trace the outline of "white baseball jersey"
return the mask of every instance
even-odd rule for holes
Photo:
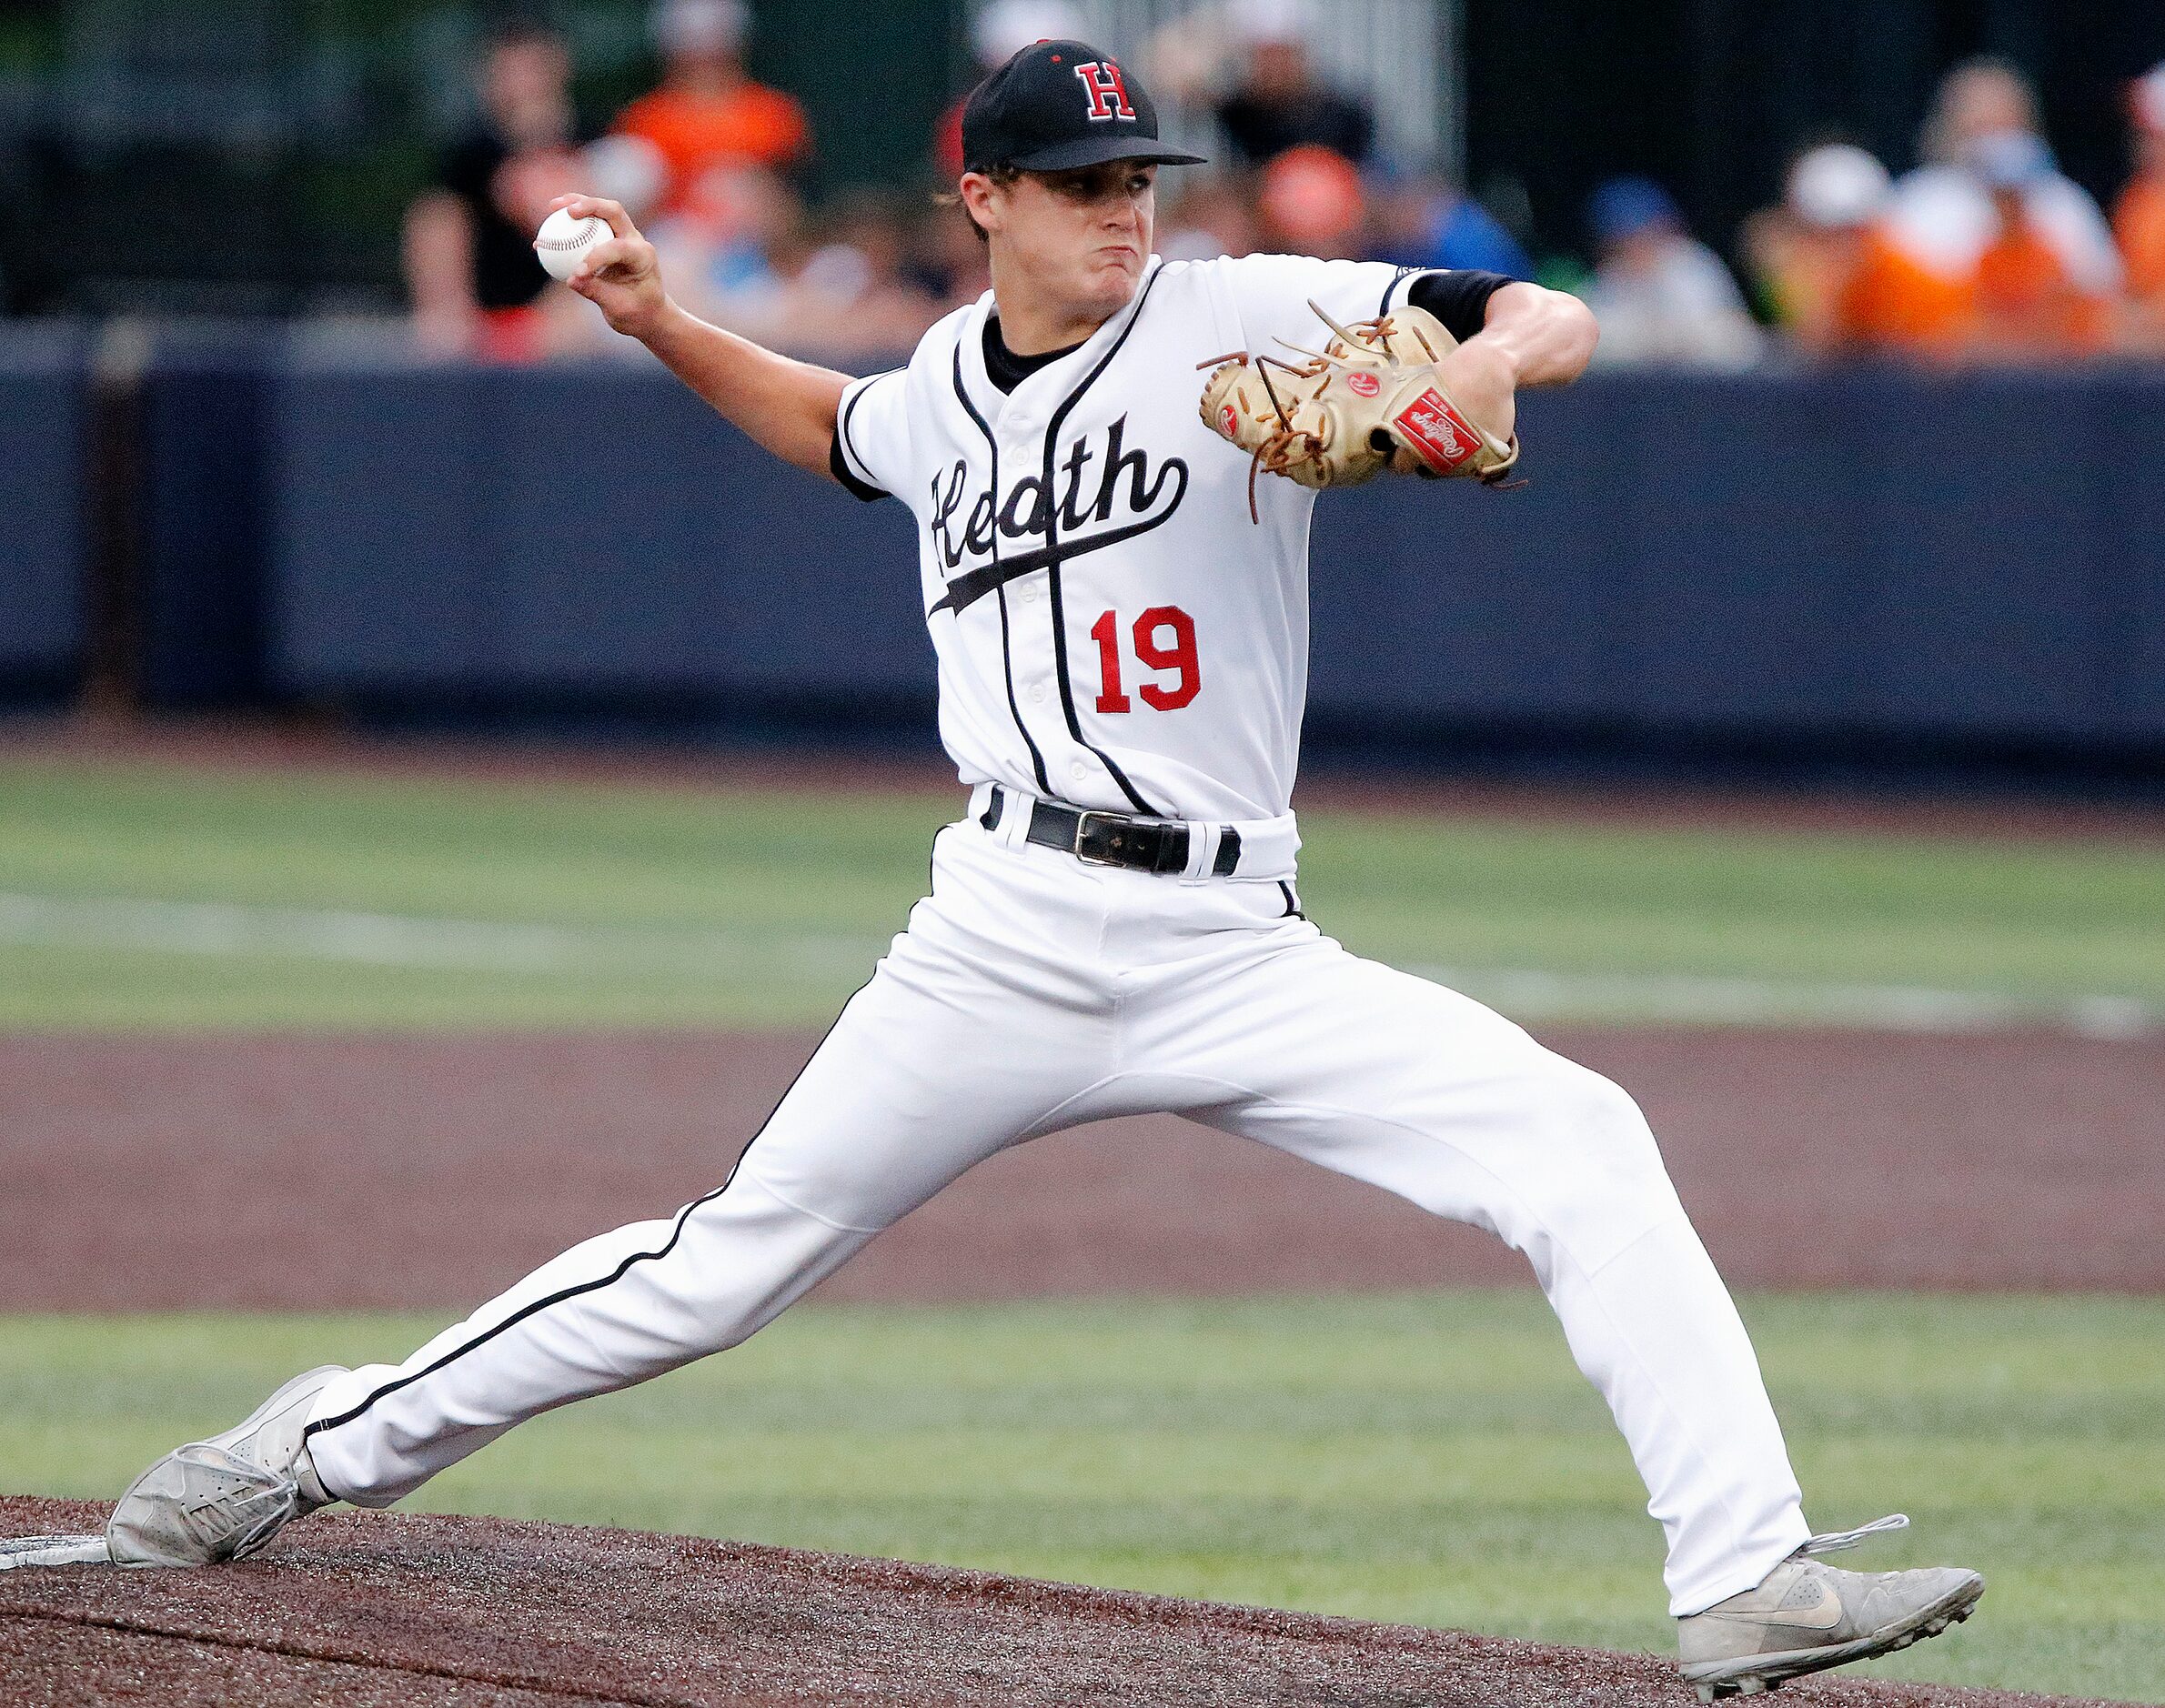
[[[1314,492],[1282,477],[1258,480],[1259,526],[1249,517],[1249,456],[1215,435],[1199,417],[1200,364],[1238,349],[1284,354],[1279,337],[1315,348],[1328,336],[1309,301],[1346,324],[1400,305],[1411,272],[1387,264],[1257,256],[1150,264],[1132,302],[1080,347],[1002,393],[987,377],[982,342],[991,294],[931,327],[905,367],[852,383],[840,407],[837,440],[846,467],[864,483],[905,500],[918,521],[923,603],[938,658],[941,735],[965,783],[993,782],[1087,807],[1205,821],[1265,820],[1288,813],[1306,687],[1308,529]]]

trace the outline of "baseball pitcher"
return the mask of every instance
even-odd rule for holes
[[[1667,1541],[1666,1579],[1687,1675],[1708,1701],[1898,1648],[1967,1616],[1984,1585],[1967,1570],[1844,1572],[1820,1557],[1879,1528],[1814,1536],[1750,1343],[1631,1097],[1465,996],[1347,952],[1303,915],[1291,802],[1305,688],[1308,527],[1318,490],[1384,476],[1500,480],[1516,457],[1516,390],[1574,380],[1596,341],[1591,314],[1572,297],[1496,276],[1270,255],[1168,263],[1153,256],[1155,173],[1197,158],[1164,146],[1138,78],[1099,48],[1054,39],[1016,54],[966,104],[960,210],[988,245],[992,290],[931,328],[903,367],[858,379],[779,356],[688,316],[666,294],[652,249],[614,202],[565,198],[614,232],[582,258],[570,284],[769,452],[915,517],[922,606],[937,655],[941,735],[970,799],[934,842],[931,890],[721,1185],[676,1213],[579,1244],[395,1366],[309,1371],[231,1431],[166,1455],[137,1479],[87,1554],[126,1564],[197,1565],[247,1554],[295,1517],[336,1500],[382,1507],[537,1412],[650,1378],[745,1340],[898,1219],[1004,1146],[1104,1117],[1165,1110],[1306,1158],[1490,1231],[1524,1253],[1631,1451]]]

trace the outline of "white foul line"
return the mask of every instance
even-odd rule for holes
[[[94,900],[0,892],[0,945],[326,960],[406,968],[522,973],[543,976],[660,971],[723,982],[754,970],[817,978],[863,973],[885,944],[873,935],[478,921],[369,912],[135,899]],[[1412,964],[1406,970],[1450,987],[1517,1019],[1753,1025],[1835,1025],[1898,1031],[1960,1032],[2039,1025],[2098,1038],[2130,1039],[2165,1030],[2165,1007],[2122,996],[2052,996],[1914,987],[1659,973],[1605,973]]]
[[[812,972],[864,967],[880,944],[871,937],[476,921],[352,911],[140,899],[81,900],[0,892],[0,943],[22,946],[116,949],[216,956],[288,958],[401,967],[559,975],[605,970],[669,970],[707,976],[782,960]]]
[[[2120,995],[2037,996],[1905,986],[1771,980],[1747,978],[1654,973],[1606,974],[1414,965],[1407,970],[1462,992],[1519,1020],[1597,1018],[1700,1024],[1844,1026],[1908,1032],[1968,1032],[2041,1026],[2108,1040],[2130,1040],[2165,1029],[2165,1008]]]

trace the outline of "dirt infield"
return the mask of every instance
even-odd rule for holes
[[[666,1213],[718,1181],[812,1045],[809,1036],[0,1039],[0,1309],[447,1307],[476,1302],[574,1241],[624,1221]],[[1727,1276],[1742,1286],[2165,1291],[2165,1154],[2156,1120],[2165,1102],[2165,1044],[2039,1035],[1938,1036],[1690,1030],[1617,1031],[1554,1030],[1547,1040],[1632,1088],[1651,1114],[1687,1203]],[[1037,1142],[992,1160],[885,1235],[826,1286],[827,1298],[937,1300],[1096,1292],[1224,1293],[1522,1281],[1524,1265],[1486,1236],[1437,1221],[1380,1191],[1176,1120],[1120,1121]]]
[[[0,1708],[136,1702],[512,1704],[963,1704],[1028,1708],[1148,1703],[1153,1708],[1645,1708],[1697,1703],[1666,1660],[1061,1585],[948,1569],[686,1538],[498,1521],[360,1512],[327,1514],[297,1527],[257,1561],[216,1571],[146,1573],[76,1567],[0,1574]],[[1782,1700],[1874,1708],[2007,1708],[2069,1699],[1825,1678],[1788,1685]],[[0,1536],[96,1528],[105,1509],[83,1503],[0,1497]]]

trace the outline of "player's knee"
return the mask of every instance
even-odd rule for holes
[[[1566,1078],[1566,1117],[1593,1142],[1626,1152],[1641,1151],[1655,1153],[1656,1148],[1649,1125],[1634,1096],[1616,1082],[1590,1070],[1566,1062],[1571,1070]]]
[[[1619,1085],[1596,1072],[1559,1058],[1553,1058],[1554,1065],[1545,1079],[1546,1139],[1561,1165],[1553,1174],[1555,1191],[1564,1196],[1617,1210],[1626,1202],[1648,1194],[1666,1199],[1669,1191],[1666,1168],[1652,1130],[1636,1100]]]
[[[1545,1284],[1565,1261],[1587,1271],[1599,1267],[1654,1227],[1682,1213],[1650,1130],[1634,1098],[1605,1077],[1546,1052],[1529,1071],[1525,1090],[1530,1103],[1524,1145],[1515,1146],[1503,1180],[1508,1190],[1493,1224],[1507,1242],[1527,1253]]]

